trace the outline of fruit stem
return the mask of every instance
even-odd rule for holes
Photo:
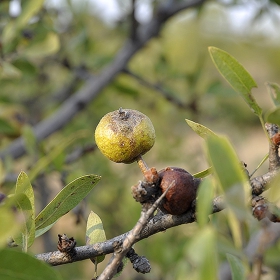
[[[147,164],[144,160],[142,156],[140,155],[139,155],[136,160],[140,169],[144,175],[145,173],[149,168]]]

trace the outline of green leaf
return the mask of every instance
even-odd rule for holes
[[[217,240],[216,233],[211,227],[205,227],[199,231],[192,239],[188,248],[188,254],[189,258],[193,261],[198,271],[199,275],[198,279],[216,280],[218,271],[217,250]]]
[[[6,246],[9,239],[10,238],[18,232],[20,228],[20,224],[16,221],[15,216],[12,210],[13,209],[8,209],[8,207],[2,206],[0,208],[0,219],[1,223],[0,230],[0,248]],[[1,276],[0,279],[2,279]]]
[[[50,280],[48,279],[57,280],[62,280],[58,272],[43,262],[36,259],[28,254],[10,249],[4,249],[0,251],[0,279],[3,280]]]
[[[86,244],[89,245],[97,243],[106,241],[106,237],[105,232],[103,228],[103,224],[100,218],[97,214],[92,211],[91,211],[88,218],[87,222],[86,231]],[[93,260],[94,263],[99,263],[103,261],[105,257],[106,256],[100,256]]]
[[[24,199],[23,201],[18,203],[19,208],[22,210],[25,216],[25,222],[21,231],[21,236],[19,237],[15,237],[15,242],[19,245],[23,246],[25,249],[33,244],[35,237],[35,210],[34,193],[28,177],[26,173],[22,172],[21,172],[17,178],[15,194],[24,194],[26,195],[28,200]]]
[[[212,167],[210,167],[206,169],[192,175],[196,178],[204,178],[209,175],[212,174]]]
[[[246,102],[256,115],[261,116],[262,110],[258,105],[251,93],[252,88],[257,87],[257,84],[251,76],[247,71],[236,59],[226,52],[218,48],[214,47],[209,47],[209,52],[213,62],[217,69],[220,73],[227,81],[232,87],[232,88],[242,96]]]
[[[209,216],[212,212],[213,206],[212,199],[213,201],[214,191],[214,187],[212,182],[210,179],[206,179],[199,184],[198,192],[196,206],[197,211],[196,212],[196,218],[198,223],[201,227],[205,226],[208,222],[209,218]]]
[[[12,195],[9,197],[10,201],[6,203],[12,203],[18,210],[18,214],[21,215],[20,218],[20,230],[17,234],[13,236],[14,241],[19,245],[21,246],[23,251],[27,251],[28,245],[32,244],[34,240],[34,219],[35,218],[31,219],[33,213],[31,203],[29,199],[26,194],[22,193]]]
[[[10,63],[3,61],[2,61],[0,65],[0,78],[9,79],[15,79],[20,78],[22,74],[21,71]]]
[[[206,144],[208,155],[213,167],[213,169],[220,184],[225,193],[234,185],[247,182],[247,178],[240,162],[233,148],[227,138],[222,136],[216,137],[210,137],[206,140]]]
[[[275,124],[280,125],[280,106],[277,107],[272,109],[267,112],[266,111],[265,118],[266,122],[272,123]]]
[[[230,265],[231,271],[232,280],[244,280],[246,279],[245,270],[243,264],[241,260],[235,256],[230,254],[226,254],[227,258],[228,261]]]
[[[267,82],[266,84],[271,97],[275,105],[275,106],[279,106],[280,104],[280,86],[276,83],[271,83]]]
[[[213,168],[215,178],[220,185],[223,191],[228,210],[227,211],[228,219],[236,247],[242,247],[241,221],[245,223],[249,220],[250,212],[246,203],[249,201],[250,190],[250,186],[248,182],[248,178],[243,169],[240,161],[239,160],[227,138],[219,136],[221,137],[209,137],[206,141],[206,145],[208,156]]]
[[[17,36],[18,32],[24,28],[28,23],[28,22],[31,18],[32,17],[37,14],[42,7],[44,3],[44,0],[31,0],[27,1],[23,1],[22,10],[20,15],[18,16],[16,20],[12,21],[9,22],[4,28],[2,38],[3,45],[7,45],[8,44]]]
[[[23,51],[22,55],[32,59],[37,58],[43,57],[54,54],[59,50],[60,46],[59,38],[57,34],[53,32],[49,32],[45,38],[43,40],[29,46],[25,49]]]
[[[78,178],[70,183],[61,190],[57,195],[38,215],[35,220],[35,227],[36,231],[44,228],[49,226],[54,223],[60,218],[76,206],[88,194],[100,179],[102,177],[95,175],[88,175]]]
[[[206,127],[200,124],[187,119],[185,119],[187,123],[192,129],[195,132],[200,136],[205,139],[210,136],[216,136],[216,135],[213,131]]]

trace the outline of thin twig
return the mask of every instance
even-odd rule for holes
[[[176,106],[181,109],[190,109],[190,105],[182,102],[165,89],[157,84],[152,83],[143,78],[131,71],[127,69],[126,69],[122,71],[124,72],[124,73],[129,75],[138,81],[138,82],[146,87],[150,88],[157,91],[157,92],[161,94],[162,97]]]

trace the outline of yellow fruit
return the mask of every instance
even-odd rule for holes
[[[138,157],[144,154],[151,149],[155,141],[155,131],[151,120],[144,114],[136,110],[119,108],[121,109],[106,114],[100,121],[95,130],[95,140],[98,147],[103,154],[111,160],[115,162],[130,163],[138,159]]]

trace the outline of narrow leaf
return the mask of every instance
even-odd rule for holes
[[[222,189],[225,195],[227,203],[238,217],[240,219],[246,219],[247,202],[249,198],[250,192],[250,186],[248,182],[248,178],[233,148],[227,138],[223,137],[212,137],[206,140],[207,152],[210,160],[214,171],[214,174]]]
[[[213,205],[212,201],[213,199],[214,191],[214,187],[211,180],[209,179],[205,179],[199,186],[197,198],[196,209],[197,209],[196,216],[198,224],[202,227],[206,225],[207,224],[209,219],[209,215],[212,213]]]
[[[27,205],[23,205],[19,204],[19,206],[25,213],[26,220],[23,228],[21,234],[26,236],[27,246],[28,247],[29,247],[33,244],[35,237],[35,210],[34,193],[28,177],[26,173],[22,172],[21,172],[17,178],[15,194],[21,194],[21,193],[26,195],[30,204],[30,207],[25,203]],[[16,243],[20,245],[23,245],[19,238],[17,238]]]
[[[47,280],[51,279],[54,280],[62,280],[58,272],[43,262],[36,259],[28,254],[10,249],[4,249],[0,251],[0,279],[3,280]]]
[[[217,69],[220,73],[227,81],[232,87],[232,88],[242,96],[246,102],[256,115],[261,116],[262,110],[258,105],[251,93],[252,88],[257,87],[257,84],[251,76],[247,71],[236,59],[226,52],[218,48],[214,47],[209,47],[209,52],[213,62]]]
[[[59,50],[60,46],[59,38],[58,35],[53,32],[49,32],[45,38],[41,41],[36,43],[29,46],[23,51],[22,55],[33,59],[43,57],[54,54],[55,53]]]
[[[6,246],[7,246],[7,242],[11,236],[12,236],[18,233],[20,228],[20,224],[16,222],[15,216],[12,210],[13,209],[8,209],[8,207],[2,206],[0,208],[0,219],[1,223],[0,230],[0,248]],[[0,279],[2,279],[1,276]]]
[[[272,109],[267,112],[266,111],[265,118],[266,122],[272,123],[275,124],[280,125],[280,106],[277,107]]]
[[[91,211],[88,218],[87,222],[86,231],[86,244],[89,245],[94,244],[99,242],[103,242],[107,239],[106,238],[105,232],[103,228],[103,224],[100,218],[97,214],[92,211]],[[94,263],[99,263],[103,261],[105,257],[106,256],[100,256],[95,259],[94,258]]]
[[[280,104],[280,86],[276,83],[271,83],[267,82],[266,84],[271,97],[273,102],[274,102],[275,106],[279,106]]]
[[[241,260],[235,256],[231,254],[226,254],[227,258],[228,261],[230,265],[231,271],[232,280],[244,280],[246,279],[245,270],[243,264]]]
[[[185,119],[187,123],[192,129],[195,132],[200,136],[205,139],[210,136],[214,136],[216,135],[213,131],[206,127],[200,124],[187,119]]]
[[[35,237],[34,213],[32,207],[31,203],[29,199],[26,194],[22,193],[19,193],[14,195],[16,206],[21,213],[22,213],[23,221],[20,231],[18,235],[13,236],[13,238],[18,245],[21,245],[23,251],[27,251],[27,248],[31,246],[33,244]]]
[[[196,178],[204,178],[209,175],[212,174],[212,167],[210,167],[206,169],[201,171],[194,174],[192,175]]]
[[[35,226],[36,230],[39,230],[49,226],[55,222],[64,215],[76,206],[92,189],[100,179],[102,177],[95,175],[88,175],[78,178],[70,183],[61,190],[57,195],[38,215],[35,220]]]

